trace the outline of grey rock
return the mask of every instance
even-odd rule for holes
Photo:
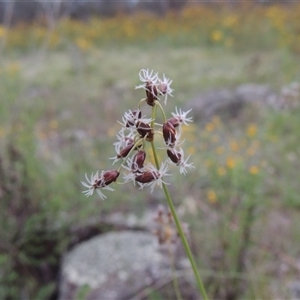
[[[265,107],[270,107],[275,109],[279,109],[282,105],[280,97],[280,95],[276,93],[269,87],[265,85],[253,84],[249,83],[251,84],[244,84],[239,86],[234,90],[234,94],[238,101],[247,104],[253,104],[259,106],[260,108]]]
[[[187,103],[187,107],[193,108],[193,113],[196,120],[207,120],[214,115],[221,115],[229,113],[231,117],[238,113],[241,108],[242,102],[237,98],[235,96],[233,92],[224,88],[223,90],[213,90],[199,95]]]
[[[276,109],[280,108],[282,105],[282,98],[265,85],[253,84],[245,84],[238,86],[234,89],[212,90],[198,95],[186,103],[186,109],[193,108],[194,120],[202,122],[207,122],[212,116],[217,115],[227,118],[236,118],[242,111],[244,109],[250,105],[260,107],[258,108],[268,107],[272,107]]]
[[[300,281],[295,281],[290,283],[289,288],[291,299],[298,300],[300,300]]]
[[[59,299],[63,300],[68,299],[76,299],[79,297],[86,299],[129,299],[141,290],[163,277],[170,276],[170,270],[169,260],[166,256],[165,252],[161,251],[155,236],[147,232],[122,231],[104,234],[91,239],[77,246],[64,256],[61,268],[61,275]],[[81,294],[84,290],[85,292],[84,296]]]

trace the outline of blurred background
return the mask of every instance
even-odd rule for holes
[[[288,299],[300,299],[300,187],[299,183],[300,151],[300,3],[293,1],[179,1],[171,0],[149,1],[0,1],[0,215],[0,299],[57,299],[58,293],[60,259],[71,245],[111,229],[99,222],[90,227],[90,220],[116,212],[139,216],[158,204],[167,205],[161,191],[138,190],[132,185],[115,185],[116,190],[104,202],[96,195],[86,199],[81,192],[84,174],[111,168],[111,157],[116,156],[113,145],[124,111],[136,109],[140,99],[144,97],[143,91],[133,89],[139,84],[138,71],[143,68],[149,68],[172,79],[173,98],[169,98],[166,113],[173,112],[176,106],[186,110],[193,108],[191,114],[196,122],[184,128],[185,150],[196,168],[183,178],[175,167],[172,172],[170,191],[182,220],[189,222],[191,242],[210,299]],[[154,296],[147,299],[165,299],[158,290]]]

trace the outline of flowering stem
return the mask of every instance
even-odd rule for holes
[[[208,300],[208,297],[202,281],[197,268],[193,255],[191,251],[185,235],[179,220],[169,192],[164,182],[162,182],[162,186],[171,212],[174,220],[180,237],[187,255],[190,261],[194,274],[198,287],[199,291],[202,295],[203,299]],[[154,142],[151,142],[152,149],[157,169],[159,169],[159,164]]]
[[[153,109],[152,107],[152,118],[151,116],[152,120],[151,123],[151,127],[154,128],[154,126],[156,115],[156,111],[157,105],[154,105]]]
[[[192,122],[192,117],[186,117],[191,109],[185,112],[176,108],[172,118],[167,119],[163,108],[159,101],[160,96],[165,98],[164,102],[166,105],[168,95],[172,97],[172,90],[170,86],[172,81],[163,75],[163,79],[159,78],[156,72],[143,69],[138,73],[142,84],[135,88],[143,88],[146,92],[146,98],[140,100],[138,106],[138,110],[130,111],[124,114],[123,121],[121,124],[124,128],[117,134],[118,142],[114,143],[117,154],[114,158],[114,162],[122,158],[123,162],[117,170],[112,170],[102,171],[99,176],[98,171],[89,178],[86,176],[87,182],[82,182],[83,186],[88,189],[82,192],[88,197],[96,190],[102,199],[106,198],[99,189],[114,190],[107,185],[116,181],[120,174],[121,169],[123,168],[129,171],[124,177],[125,182],[132,181],[137,182],[142,188],[145,186],[151,186],[151,192],[156,185],[158,185],[163,188],[173,219],[187,255],[190,261],[200,293],[204,300],[208,299],[206,292],[201,279],[192,253],[175,210],[171,197],[163,178],[168,172],[167,160],[160,165],[154,142],[157,133],[162,135],[169,161],[179,166],[181,174],[185,174],[187,168],[194,168],[193,164],[187,162],[188,158],[184,159],[183,149],[178,147],[183,143],[180,141],[181,129],[181,124],[188,125],[187,122]],[[156,167],[154,167],[152,162],[144,166],[145,158],[146,160],[145,143],[150,141]],[[144,102],[148,105],[152,107],[152,115],[150,119],[144,117],[140,108]],[[156,124],[156,120],[157,106],[160,109],[163,120],[163,124]],[[181,298],[178,284],[174,277],[174,287],[178,298]],[[129,134],[125,135],[124,130],[129,129]],[[156,126],[160,126],[160,131],[155,130]],[[139,151],[132,155],[135,150]],[[128,166],[123,165],[127,163]]]
[[[196,279],[198,287],[199,290],[202,295],[203,299],[208,300],[208,297],[202,281],[197,268],[193,255],[191,251],[185,235],[183,231],[179,220],[175,209],[171,198],[168,190],[165,184],[164,183],[162,184],[168,203],[170,209],[176,225],[179,234],[181,239],[187,255],[189,259]]]
[[[159,101],[156,100],[155,104],[155,108],[156,106],[160,106],[159,107],[161,111],[163,116],[164,122],[168,121],[167,120],[164,110],[161,105]]]

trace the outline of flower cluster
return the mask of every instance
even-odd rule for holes
[[[145,99],[148,105],[153,106],[155,105],[155,100],[159,100],[159,96],[164,96],[165,98],[164,102],[166,105],[168,95],[172,96],[173,88],[172,90],[170,86],[172,82],[173,81],[169,79],[164,75],[163,74],[163,79],[158,78],[158,73],[154,73],[153,71],[149,71],[148,69],[142,69],[139,73],[139,77],[141,82],[143,83],[138,86],[136,86],[136,89],[141,88],[145,89],[147,97],[146,99]]]
[[[107,198],[99,189],[114,190],[109,185],[117,180],[122,169],[124,172],[124,182],[132,182],[137,185],[142,189],[149,186],[152,192],[156,186],[162,187],[166,183],[164,178],[169,175],[169,164],[174,164],[178,166],[181,174],[186,174],[189,168],[194,168],[192,163],[188,163],[189,157],[185,158],[183,149],[181,146],[183,142],[181,138],[183,132],[182,126],[192,122],[192,118],[187,116],[191,110],[185,111],[176,108],[171,118],[167,119],[164,111],[160,102],[162,98],[166,105],[168,96],[172,96],[171,80],[164,75],[162,79],[155,73],[147,69],[142,69],[139,74],[139,78],[142,83],[136,87],[144,89],[147,97],[139,101],[138,109],[125,112],[120,123],[122,127],[116,136],[117,140],[114,144],[116,155],[111,158],[114,163],[121,161],[121,166],[117,169],[93,173],[90,178],[86,175],[87,182],[81,182],[88,189],[83,192],[87,197],[93,195],[95,189],[102,199]],[[165,145],[163,149],[166,151],[166,160],[160,164],[157,157],[154,141],[156,137],[161,139]],[[152,107],[152,115],[150,119],[142,113],[141,107],[145,103]],[[153,163],[147,161],[147,143],[151,143],[154,159]],[[163,124],[156,123],[156,108],[160,108],[163,118]]]

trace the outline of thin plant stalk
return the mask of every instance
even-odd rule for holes
[[[176,225],[178,233],[180,237],[187,255],[191,264],[193,271],[197,284],[199,291],[202,295],[203,299],[208,300],[208,297],[201,278],[192,253],[185,235],[181,225],[178,217],[172,200],[169,192],[166,185],[162,181],[162,186],[172,215]],[[159,164],[155,146],[153,141],[152,140],[151,144],[155,162],[157,168],[159,169]]]

